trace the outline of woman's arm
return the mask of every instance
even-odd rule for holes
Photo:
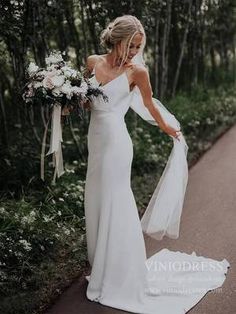
[[[98,56],[96,55],[92,55],[87,57],[85,69],[83,74],[85,78],[89,78],[91,74],[98,59]],[[83,105],[85,109],[90,109],[90,101],[88,101],[83,104]]]
[[[93,70],[95,65],[98,60],[98,56],[96,55],[91,55],[87,57],[86,64],[86,71],[88,74],[92,74],[91,73]]]
[[[146,68],[142,66],[134,66],[132,76],[134,85],[138,85],[137,86],[140,90],[143,100],[144,105],[145,105],[159,126],[165,133],[178,139],[180,130],[177,130],[166,124],[161,115],[159,111],[154,105],[152,98],[152,94],[153,94],[149,76],[148,72]]]

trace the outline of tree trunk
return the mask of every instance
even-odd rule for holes
[[[92,6],[91,0],[85,0],[85,3],[87,3],[87,11],[88,25],[92,41],[94,50],[96,54],[99,54],[99,47],[97,39],[96,29],[95,28],[95,24],[94,24],[96,19],[95,18],[94,12]]]
[[[163,34],[162,49],[162,73],[161,80],[160,99],[162,99],[165,95],[167,86],[168,78],[168,52],[169,54],[168,47],[171,22],[172,1],[173,0],[168,0],[170,1],[167,1],[167,17],[165,25]]]
[[[86,63],[86,60],[88,56],[88,47],[86,31],[85,25],[84,8],[84,0],[80,0],[80,6],[81,18],[81,22],[83,37],[83,55],[84,63]]]
[[[213,45],[213,43],[210,48],[210,52],[211,66],[211,77],[213,81],[215,80],[216,66],[215,53]]]
[[[189,5],[187,19],[186,27],[185,28],[182,42],[181,47],[179,58],[178,60],[176,72],[173,85],[172,93],[172,97],[176,96],[175,95],[177,85],[179,77],[180,70],[183,58],[186,42],[189,26],[191,14],[192,2],[192,0],[190,0]]]
[[[76,60],[78,68],[80,68],[81,64],[81,47],[82,47],[78,32],[77,31],[74,18],[74,13],[73,2],[69,4],[68,1],[65,1],[65,14],[67,22],[69,26],[70,35],[74,46],[76,51]]]
[[[236,86],[236,50],[235,52],[236,48],[235,42],[236,38],[234,38],[232,47],[233,53],[233,69],[234,83]]]
[[[67,35],[64,28],[64,16],[62,8],[59,3],[59,6],[57,12],[56,18],[57,26],[57,44],[59,48],[62,52],[66,50],[68,46]]]
[[[0,107],[2,114],[2,119],[0,120],[2,127],[3,125],[1,134],[2,140],[2,144],[6,147],[8,148],[8,135],[7,122],[5,108],[4,100],[3,95],[4,90],[3,89],[1,85],[0,88]]]
[[[154,50],[154,94],[157,95],[158,93],[158,88],[159,82],[158,77],[159,73],[158,72],[159,54],[159,34],[160,16],[160,10],[159,8],[157,14],[156,12],[155,30]]]

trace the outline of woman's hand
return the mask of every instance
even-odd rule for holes
[[[177,130],[168,125],[164,128],[163,127],[163,131],[170,136],[171,136],[177,139],[177,140],[181,140],[179,138],[181,134],[180,128],[179,130]]]

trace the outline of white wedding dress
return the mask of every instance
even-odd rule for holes
[[[135,313],[152,314],[184,314],[197,303],[208,291],[219,287],[223,284],[229,265],[226,259],[219,261],[199,256],[195,252],[191,254],[163,249],[147,259],[144,240],[143,231],[159,240],[165,235],[174,238],[178,238],[179,224],[187,180],[187,169],[186,160],[187,146],[182,135],[180,141],[173,139],[174,145],[172,152],[162,177],[155,191],[141,222],[139,218],[137,207],[131,187],[131,167],[133,156],[133,147],[124,118],[126,113],[130,107],[149,123],[157,125],[142,102],[141,94],[137,87],[130,91],[126,72],[123,73],[102,87],[109,100],[105,102],[102,97],[93,98],[88,135],[88,164],[85,191],[85,212],[88,259],[92,267],[91,275],[87,276],[88,284],[86,295],[89,300],[99,302],[104,305]],[[154,99],[156,105],[169,123],[176,124],[177,120],[166,110],[158,100]],[[90,81],[92,85],[99,86],[94,70]]]

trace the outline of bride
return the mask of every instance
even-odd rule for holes
[[[208,291],[222,286],[229,264],[226,259],[219,261],[197,255],[163,249],[147,259],[143,232],[160,241],[164,235],[176,239],[179,235],[179,225],[188,175],[186,156],[188,148],[176,119],[158,100],[152,97],[152,90],[147,69],[142,58],[146,39],[144,28],[136,16],[124,15],[111,22],[101,35],[101,42],[108,50],[108,54],[88,56],[87,69],[91,73],[90,84],[102,88],[108,97],[108,102],[102,96],[94,97],[90,105],[91,112],[88,136],[88,164],[85,189],[85,210],[88,259],[91,266],[91,275],[87,276],[88,284],[86,295],[89,300],[99,302],[104,305],[135,313],[152,314],[183,314],[193,307]],[[130,107],[147,122],[159,127],[173,139],[173,148],[162,176],[140,222],[136,204],[130,183],[133,154],[133,147],[124,118]]]

